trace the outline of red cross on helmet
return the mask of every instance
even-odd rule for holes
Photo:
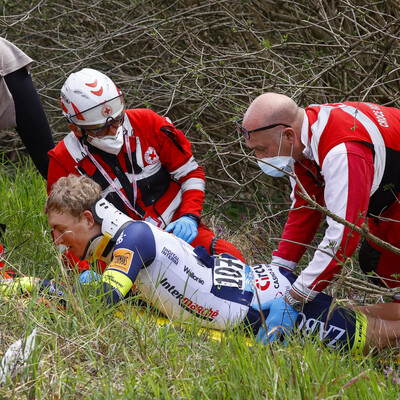
[[[123,95],[118,89],[111,79],[104,74],[94,69],[85,68],[70,75],[64,84],[61,90],[60,101],[63,114],[71,122],[79,126],[93,126],[97,125],[101,126],[111,119],[115,119],[121,115],[124,109],[124,102]]]

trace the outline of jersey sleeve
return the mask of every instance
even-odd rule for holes
[[[113,252],[112,261],[104,272],[102,277],[102,281],[113,288],[113,291],[119,295],[112,298],[119,299],[124,297],[132,287],[139,273],[140,269],[149,265],[155,259],[156,249],[154,235],[149,225],[141,221],[136,221],[126,228],[118,239]]]
[[[303,199],[297,194],[302,191],[294,179],[291,178],[292,190],[291,196],[292,204],[280,243],[277,250],[273,251],[273,258],[271,263],[277,266],[281,266],[293,270],[295,266],[306,250],[306,245],[309,245],[314,237],[322,219],[322,213],[314,209]],[[307,193],[312,197],[314,197],[319,204],[323,205],[323,199],[324,181],[316,164],[309,160],[295,163],[295,172]]]
[[[347,142],[339,145],[330,150],[324,160],[322,167],[322,172],[325,182],[324,196],[327,208],[336,215],[358,226],[364,222],[367,212],[374,171],[373,157],[372,152],[366,145],[359,142]],[[340,271],[342,263],[353,254],[359,241],[359,235],[349,228],[327,217],[328,226],[312,260],[299,276],[291,288],[298,294],[307,299],[312,299],[330,283],[336,273]]]

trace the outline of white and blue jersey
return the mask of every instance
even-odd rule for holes
[[[244,323],[250,324],[256,333],[261,323],[261,316],[258,307],[258,301],[262,304],[269,300],[283,295],[296,279],[295,275],[285,269],[264,264],[249,266],[228,255],[212,257],[201,247],[194,249],[184,241],[146,222],[138,221],[129,225],[122,233],[116,242],[111,262],[103,274],[103,282],[112,287],[114,303],[119,301],[135,285],[143,299],[161,312],[170,319],[184,321],[196,317],[203,326],[221,330]],[[342,308],[335,310],[327,322],[327,315],[332,299],[324,294],[319,294],[316,299],[306,305],[303,312],[299,314],[297,324],[305,336],[317,334],[326,345],[335,348],[353,346],[356,323],[356,314],[350,309]]]

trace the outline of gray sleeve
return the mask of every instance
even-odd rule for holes
[[[32,59],[16,46],[0,36],[0,76],[5,76],[25,66],[29,73],[30,66],[33,61]]]

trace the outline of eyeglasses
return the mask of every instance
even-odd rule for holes
[[[125,114],[124,111],[121,115],[115,118],[111,117],[108,117],[105,123],[101,126],[97,128],[93,128],[89,129],[85,127],[81,127],[79,128],[86,130],[84,131],[96,137],[101,138],[107,135],[108,131],[108,130],[112,125],[114,128],[118,128],[124,121]]]
[[[290,127],[291,126],[283,123],[279,123],[270,125],[263,127],[251,130],[248,130],[241,125],[242,121],[243,122],[242,118],[241,120],[235,121],[236,127],[239,134],[240,135],[241,135],[246,139],[250,139],[250,133],[256,132],[268,129],[271,129],[275,127],[280,126]]]

